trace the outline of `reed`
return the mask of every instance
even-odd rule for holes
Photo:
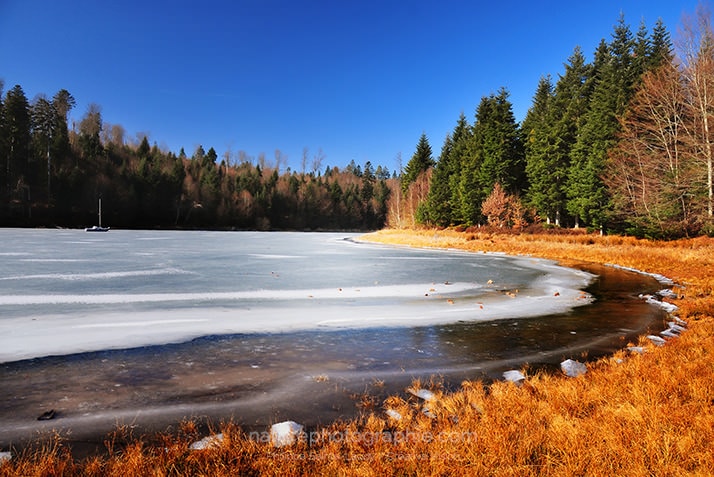
[[[365,407],[360,418],[325,426],[293,446],[277,447],[250,439],[239,427],[227,422],[215,430],[224,436],[213,448],[192,451],[188,445],[199,437],[196,425],[184,422],[179,433],[137,438],[120,447],[108,440],[108,454],[75,462],[61,438],[11,459],[0,466],[0,476],[65,475],[101,475],[129,477],[137,475],[375,475],[710,475],[714,458],[714,266],[714,240],[707,238],[660,242],[585,234],[500,234],[487,231],[421,230],[387,230],[362,237],[366,240],[423,247],[445,247],[476,251],[495,251],[549,258],[568,264],[575,260],[615,264],[667,276],[677,282],[679,316],[688,322],[688,331],[658,348],[643,337],[636,343],[647,351],[641,354],[623,350],[588,365],[588,374],[575,378],[522,370],[528,377],[521,385],[503,381],[487,385],[477,381],[464,381],[456,392],[444,392],[437,383],[413,383],[413,388],[430,387],[436,399],[425,401],[408,393]]]

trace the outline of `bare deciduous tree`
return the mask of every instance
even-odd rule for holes
[[[312,172],[315,173],[322,168],[322,164],[326,156],[325,155],[322,149],[323,148],[319,148],[317,153],[313,156],[311,167]]]
[[[686,104],[691,115],[693,126],[690,130],[690,142],[697,152],[696,156],[701,158],[706,169],[707,205],[707,214],[710,220],[714,213],[713,171],[714,153],[714,33],[712,29],[711,13],[705,5],[699,4],[696,11],[695,18],[685,17],[679,40],[677,44],[680,60],[682,64],[682,74],[685,86],[688,92]]]

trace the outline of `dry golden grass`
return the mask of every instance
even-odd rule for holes
[[[530,375],[521,386],[503,381],[487,386],[479,382],[465,381],[458,392],[446,393],[432,385],[436,400],[427,402],[409,395],[391,397],[354,421],[335,423],[310,436],[308,440],[286,448],[250,440],[240,429],[230,423],[220,427],[225,439],[213,449],[190,451],[189,444],[200,437],[192,423],[185,423],[179,435],[166,435],[136,440],[121,450],[111,445],[109,455],[75,462],[59,439],[0,466],[0,475],[86,475],[90,476],[181,475],[348,475],[365,476],[398,475],[712,475],[714,462],[714,279],[712,263],[714,240],[702,238],[672,242],[654,242],[622,237],[484,234],[446,230],[402,231],[386,230],[364,237],[377,242],[525,254],[567,261],[578,260],[616,264],[667,276],[682,284],[679,316],[689,322],[689,330],[660,348],[643,338],[639,344],[647,350],[643,355],[622,351],[588,366],[588,374],[575,378],[544,374]],[[400,414],[399,421],[387,416],[387,408]]]

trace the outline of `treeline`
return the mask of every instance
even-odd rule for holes
[[[182,149],[177,155],[150,145],[146,137],[128,145],[122,126],[103,123],[99,107],[92,104],[78,125],[69,130],[66,119],[76,101],[65,89],[50,99],[39,95],[30,105],[19,84],[0,97],[0,208],[0,226],[52,225],[75,226],[95,223],[97,198],[103,196],[105,224],[121,227],[210,227],[260,229],[374,229],[384,226],[470,226],[523,227],[533,223],[553,227],[572,227],[658,238],[713,234],[714,86],[714,35],[709,12],[700,7],[694,19],[685,22],[677,49],[661,20],[650,30],[642,22],[635,34],[621,15],[608,42],[602,39],[590,63],[577,46],[556,80],[546,75],[538,83],[531,106],[522,123],[516,122],[506,88],[481,98],[472,124],[463,112],[446,138],[436,161],[426,134],[420,137],[415,153],[403,171],[390,172],[369,163],[322,170],[322,150],[312,157],[304,149],[301,172],[280,169],[286,159],[278,150],[272,163],[262,154],[256,159],[244,153],[219,159],[214,149],[198,148],[189,158]]]
[[[397,205],[390,208],[389,221],[394,226],[421,224],[443,226],[488,224],[499,227],[519,227],[534,223],[555,226],[582,227],[649,237],[679,237],[714,232],[712,224],[712,158],[714,154],[714,40],[709,12],[700,9],[695,20],[684,26],[681,47],[675,53],[670,35],[660,20],[650,32],[643,23],[634,35],[622,16],[614,29],[610,43],[602,39],[590,64],[577,46],[556,82],[549,75],[540,80],[527,116],[521,124],[516,123],[506,88],[481,99],[472,125],[463,113],[446,139],[436,162],[426,137],[422,136],[404,174]]]
[[[303,150],[303,172],[278,171],[287,159],[277,150],[273,163],[262,154],[255,158],[241,152],[236,159],[228,155],[220,160],[213,147],[206,151],[200,145],[189,158],[183,149],[177,155],[150,145],[145,135],[136,145],[127,143],[122,126],[104,123],[98,105],[91,105],[77,126],[69,130],[66,118],[76,102],[68,91],[62,90],[50,99],[40,95],[30,105],[20,85],[15,85],[0,102],[0,157],[4,163],[0,169],[0,226],[85,226],[97,223],[98,198],[102,197],[104,225],[128,228],[210,228],[315,230],[320,229],[376,229],[384,226],[391,183],[395,182],[387,169],[367,163],[360,167],[353,162],[343,169],[322,166],[324,155],[321,150],[310,159],[308,149]],[[305,171],[307,161],[311,162],[312,170]]]

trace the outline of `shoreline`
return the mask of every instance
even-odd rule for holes
[[[233,391],[225,390],[213,396],[184,399],[179,403],[173,403],[172,398],[133,409],[122,408],[94,412],[84,417],[60,411],[56,420],[39,423],[25,420],[7,421],[4,441],[23,442],[19,447],[32,446],[33,439],[27,436],[50,435],[57,430],[67,434],[68,443],[79,458],[102,452],[102,443],[116,428],[130,427],[136,435],[159,433],[178,428],[183,420],[197,420],[206,430],[227,419],[248,430],[265,430],[270,423],[283,417],[297,420],[310,428],[320,427],[346,419],[356,419],[362,411],[356,405],[356,400],[366,392],[372,395],[370,399],[381,401],[392,395],[401,395],[417,376],[421,379],[438,376],[451,388],[464,380],[500,380],[504,370],[521,367],[528,362],[532,371],[539,369],[557,373],[561,355],[578,357],[582,352],[589,351],[588,362],[592,362],[617,350],[611,342],[621,334],[614,330],[611,337],[582,344],[578,349],[570,347],[553,351],[549,359],[536,352],[518,358],[477,365],[422,370],[418,373],[368,371],[354,372],[333,370],[326,373],[324,369],[317,368],[311,373],[286,374],[264,389],[251,389],[251,379],[247,374],[239,380],[246,389],[231,398]],[[643,292],[642,284],[647,280],[631,280],[622,286],[619,281],[634,274],[630,271],[616,270],[601,266],[602,270],[598,270],[596,265],[582,263],[577,268],[599,275],[610,270],[615,288],[624,286],[628,290],[608,291],[611,300],[617,301],[628,297],[634,305],[644,304],[635,294]],[[315,376],[325,377],[321,383]],[[374,386],[375,382],[383,382],[381,386]]]
[[[92,464],[68,464],[68,455],[59,448],[44,450],[35,458],[28,456],[9,465],[19,476],[44,463],[50,468],[101,469],[103,474],[124,475],[128,468],[159,471],[179,466],[195,473],[214,473],[216,464],[230,457],[232,473],[261,473],[267,469],[287,475],[332,472],[356,473],[369,468],[408,474],[452,472],[485,475],[497,468],[514,475],[577,474],[707,474],[714,450],[714,412],[710,387],[714,374],[710,358],[714,353],[714,289],[713,264],[714,239],[702,238],[663,243],[643,241],[625,237],[559,237],[551,235],[508,237],[487,233],[472,234],[447,231],[435,233],[457,237],[472,249],[494,249],[520,255],[535,255],[558,260],[578,260],[600,264],[611,263],[669,277],[676,283],[674,296],[665,297],[679,306],[677,315],[689,325],[679,338],[667,339],[662,347],[649,342],[642,333],[636,341],[642,352],[618,351],[587,365],[587,375],[576,378],[525,371],[526,378],[520,387],[508,382],[494,382],[487,391],[480,382],[464,381],[457,390],[445,390],[422,383],[434,391],[436,400],[429,402],[430,417],[420,411],[423,402],[416,398],[389,397],[380,408],[368,410],[357,420],[330,424],[326,431],[334,435],[394,432],[429,436],[462,436],[468,440],[418,440],[357,442],[325,441],[282,448],[248,442],[247,435],[230,425],[220,426],[221,436],[227,436],[214,448],[201,451],[200,457],[188,448],[192,439],[206,434],[189,427],[183,437],[161,438],[163,452],[155,453],[147,441],[138,446],[130,446]],[[422,242],[425,232],[431,242],[435,231],[409,231]]]

